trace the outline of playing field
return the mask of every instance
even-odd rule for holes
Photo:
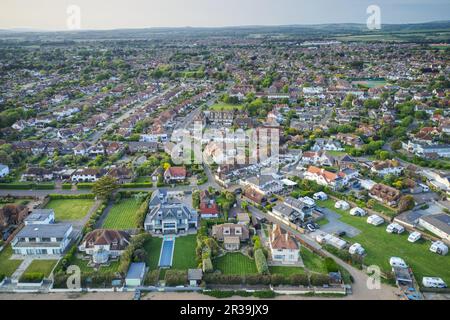
[[[47,209],[53,209],[55,212],[55,219],[58,221],[70,220],[72,221],[76,220],[80,220],[84,218],[94,204],[94,200],[90,199],[59,199],[55,200],[51,200],[45,207]]]
[[[214,263],[215,269],[219,270],[224,274],[242,275],[251,274],[256,274],[257,272],[255,261],[246,256],[241,253],[227,253],[227,254],[216,259],[215,259]]]
[[[103,223],[102,228],[120,230],[133,229],[137,228],[137,215],[141,202],[133,198],[121,200],[118,204],[114,204]]]

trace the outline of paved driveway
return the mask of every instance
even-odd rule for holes
[[[340,215],[326,208],[322,208],[322,211],[325,215],[329,222],[328,224],[321,226],[320,230],[329,233],[333,234],[332,233],[340,231],[345,231],[348,237],[352,237],[356,236],[362,232],[358,229],[339,220],[340,216]]]

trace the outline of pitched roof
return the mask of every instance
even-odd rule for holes
[[[292,250],[299,249],[299,245],[297,243],[290,234],[286,231],[282,230],[280,226],[278,224],[274,224],[273,227],[272,231],[270,236],[271,246],[274,249],[288,249]]]

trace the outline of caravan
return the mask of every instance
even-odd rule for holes
[[[349,251],[350,254],[363,255],[365,254],[365,249],[358,243],[354,243],[354,244],[350,246]]]
[[[437,242],[433,242],[430,248],[430,251],[441,255],[446,255],[448,252],[448,247],[441,241],[435,241]]]
[[[350,215],[354,216],[358,216],[362,217],[366,215],[366,211],[361,208],[357,207],[350,209]]]
[[[408,268],[408,266],[405,261],[401,258],[397,257],[391,257],[389,261],[389,262],[392,268],[393,267],[404,268]]]
[[[379,216],[374,214],[374,215],[369,216],[367,219],[367,223],[370,224],[375,225],[373,226],[378,226],[384,223],[384,219],[383,218]]]
[[[405,228],[399,224],[397,223],[392,223],[387,226],[386,230],[388,233],[399,234],[403,233],[405,230]]]
[[[413,243],[417,241],[421,238],[421,233],[420,233],[416,231],[414,232],[413,232],[409,235],[408,240],[409,242]]]
[[[423,277],[422,283],[424,287],[431,288],[447,288],[447,286],[445,282],[440,278],[436,277]]]

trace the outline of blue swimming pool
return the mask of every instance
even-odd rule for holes
[[[160,256],[159,263],[159,267],[164,268],[170,268],[172,264],[173,251],[175,243],[175,239],[174,238],[170,238],[166,239],[166,237],[163,241]]]

